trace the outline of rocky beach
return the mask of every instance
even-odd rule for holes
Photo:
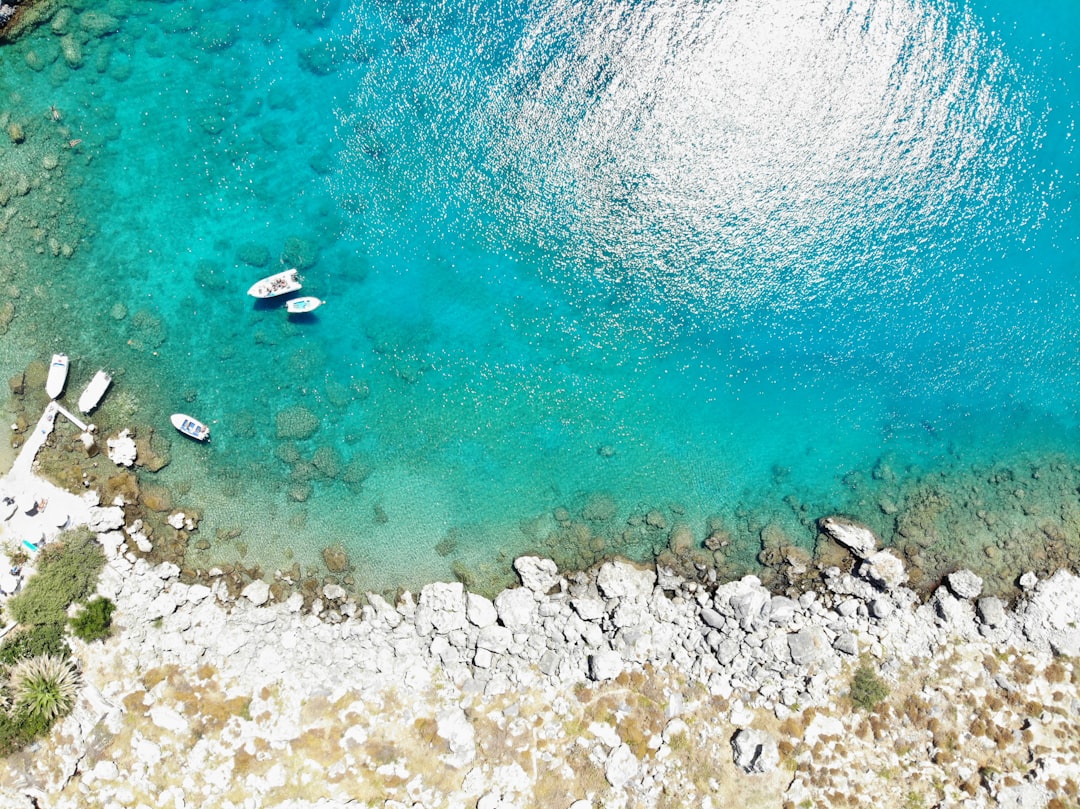
[[[108,562],[97,590],[116,602],[115,636],[102,643],[74,643],[84,683],[76,709],[44,740],[0,763],[5,807],[71,807],[516,807],[853,806],[1074,807],[1080,761],[1080,579],[1065,569],[1045,579],[1026,573],[1015,605],[984,594],[979,576],[956,570],[924,600],[906,586],[905,564],[865,527],[839,517],[820,521],[822,541],[834,546],[836,563],[814,569],[816,588],[772,593],[754,576],[706,587],[663,568],[610,560],[586,572],[560,572],[551,560],[524,556],[513,563],[522,584],[488,599],[454,583],[433,583],[392,603],[373,593],[359,599],[329,582],[309,605],[299,592],[278,603],[264,580],[253,580],[235,598],[224,581],[188,582],[174,563],[152,564],[130,550],[119,507],[93,512]]]

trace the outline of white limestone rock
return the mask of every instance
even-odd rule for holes
[[[1053,650],[1056,654],[1074,657],[1080,656],[1080,579],[1067,570],[1062,569],[1049,578],[1038,582],[1029,598],[1017,611],[1024,633],[1033,643]]]
[[[149,716],[152,723],[158,727],[171,732],[180,734],[188,732],[189,724],[187,720],[176,711],[169,707],[161,705],[155,705],[149,711]]]
[[[624,664],[622,656],[610,649],[601,649],[589,656],[588,661],[588,671],[590,679],[597,681],[611,680],[623,672]]]
[[[869,528],[846,518],[834,516],[825,518],[819,521],[820,530],[839,544],[846,548],[855,556],[860,559],[866,559],[874,553],[879,544],[877,538]]]
[[[498,613],[492,601],[481,595],[467,592],[466,601],[466,613],[469,623],[479,628],[483,628],[494,624],[498,619]]]
[[[810,627],[787,635],[787,644],[789,653],[793,663],[800,666],[810,665],[820,659],[828,647],[828,642],[822,631],[817,627]]]
[[[604,563],[597,574],[596,583],[597,587],[605,598],[614,598],[645,599],[650,596],[656,581],[656,575],[654,570],[636,567],[626,562],[616,560]]]
[[[525,588],[515,588],[502,591],[496,598],[494,602],[499,618],[503,625],[515,631],[523,631],[529,629],[535,622],[537,605],[532,591]]]
[[[889,550],[881,550],[870,555],[859,565],[859,574],[875,585],[885,590],[891,590],[901,585],[907,581],[908,577],[902,560]]]
[[[270,594],[270,588],[268,583],[261,579],[255,579],[243,588],[240,595],[256,606],[261,606],[268,601]]]
[[[743,630],[749,632],[768,625],[772,596],[762,585],[758,576],[748,575],[738,581],[719,587],[714,595],[714,605],[721,612],[730,607]]]
[[[89,519],[86,527],[93,533],[102,533],[122,529],[124,522],[124,516],[123,509],[118,506],[110,506],[108,507],[94,507],[89,510]]]
[[[417,631],[420,635],[446,634],[452,631],[462,629],[467,625],[466,602],[464,587],[460,582],[437,582],[425,586],[420,593],[414,621]]]
[[[533,592],[543,595],[548,593],[561,584],[563,578],[559,575],[557,565],[553,560],[533,556],[519,557],[514,562],[514,567],[520,578],[522,585]]]
[[[131,467],[137,459],[137,448],[134,440],[130,435],[130,430],[124,429],[114,438],[107,439],[107,455],[115,464],[126,467]]]
[[[982,623],[990,627],[994,628],[1002,626],[1006,623],[1007,618],[1005,608],[1003,603],[999,598],[992,596],[987,596],[979,599],[976,604],[976,612],[979,619]]]
[[[334,583],[323,586],[323,597],[328,600],[335,600],[339,601],[345,599],[347,596],[347,591],[341,586]]]
[[[442,711],[436,715],[437,735],[448,743],[450,752],[441,758],[451,766],[457,768],[464,767],[476,759],[475,732],[463,709],[457,706],[453,706]]]
[[[964,569],[948,574],[946,581],[949,588],[958,599],[973,599],[978,598],[982,591],[984,581],[972,571]]]
[[[604,602],[600,598],[584,597],[572,598],[570,602],[572,608],[583,621],[598,621],[604,616],[606,611]]]
[[[627,744],[623,743],[613,749],[605,761],[605,775],[610,785],[619,790],[636,777],[640,769],[640,762]]]
[[[778,767],[780,759],[776,742],[771,735],[764,731],[750,728],[740,728],[733,736],[731,740],[734,758],[734,763],[746,772],[752,774],[760,774],[772,772]]]

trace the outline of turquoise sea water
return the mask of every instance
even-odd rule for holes
[[[64,177],[48,187],[78,239],[72,258],[27,263],[9,343],[72,355],[77,381],[102,366],[118,371],[109,409],[168,432],[168,413],[182,410],[213,424],[210,446],[172,439],[171,462],[156,478],[205,513],[198,564],[237,556],[237,543],[214,535],[240,526],[248,558],[315,563],[323,546],[344,544],[365,586],[385,587],[451,576],[451,565],[492,576],[530,548],[583,564],[605,551],[649,556],[681,522],[701,541],[712,518],[733,536],[732,558],[752,560],[768,523],[807,545],[811,518],[846,509],[889,534],[892,516],[878,501],[932,475],[968,488],[971,471],[1053,457],[1080,463],[1077,114],[1080,101],[1080,7],[1073,3],[746,0],[742,2],[244,2],[193,11],[186,3],[117,2],[75,10],[0,53],[9,118],[29,121],[27,142],[6,149],[59,151]],[[244,290],[283,265],[300,265],[306,292],[328,301],[315,315],[289,319],[280,305],[255,303]]]

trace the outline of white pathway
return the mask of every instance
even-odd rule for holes
[[[23,445],[10,470],[0,481],[0,552],[22,545],[24,541],[39,545],[52,539],[66,528],[88,522],[91,508],[98,503],[96,491],[81,495],[73,494],[37,476],[34,472],[34,459],[54,428],[57,414],[62,414],[85,431],[87,426],[53,400],[46,407],[36,426]],[[0,572],[0,588],[7,589],[8,567],[5,563]]]

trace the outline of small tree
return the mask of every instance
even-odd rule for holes
[[[111,633],[111,618],[115,609],[115,605],[111,600],[101,597],[96,597],[86,604],[83,608],[70,622],[72,631],[75,636],[87,642],[106,639]]]

